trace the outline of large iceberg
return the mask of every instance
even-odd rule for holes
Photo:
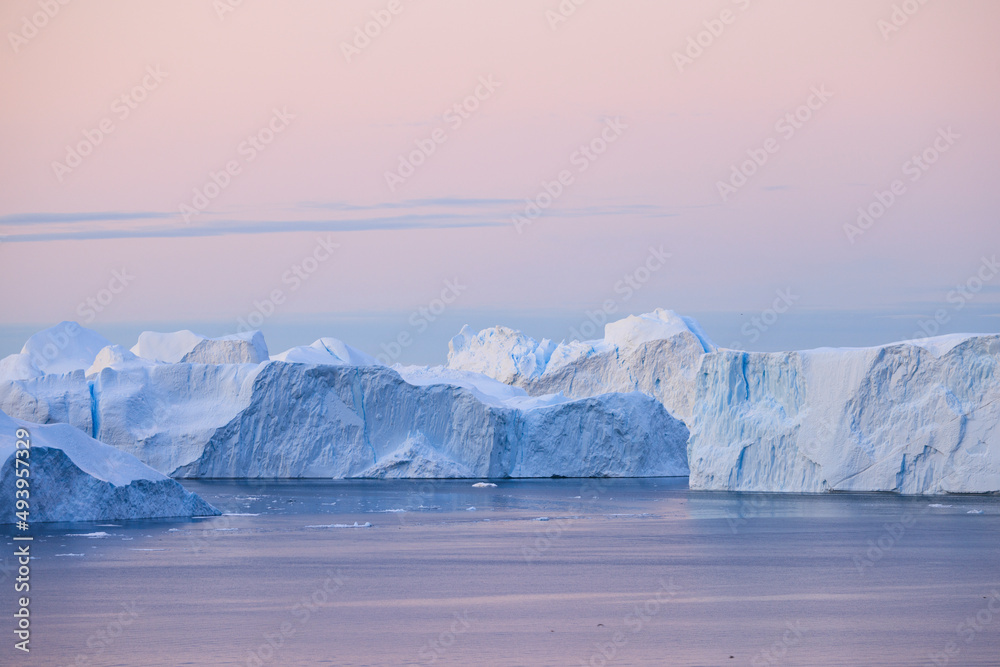
[[[656,398],[692,430],[687,452],[692,489],[809,492],[838,490],[889,491],[911,494],[1000,491],[1000,336],[958,334],[860,349],[826,349],[781,353],[756,353],[716,348],[693,320],[662,310],[607,324],[603,340],[543,343],[501,326],[475,333],[467,327],[449,343],[449,369],[476,371],[535,393],[560,392],[575,396],[638,390]]]
[[[826,349],[781,353],[758,353],[721,350],[705,356],[698,379],[689,451],[691,488],[757,491],[893,491],[909,494],[994,492],[1000,490],[1000,335],[955,335],[859,349]]]
[[[539,343],[522,333],[503,327],[495,327],[475,333],[467,326],[449,342],[448,368],[481,373],[503,382],[524,388],[529,394],[538,395],[561,392],[576,399],[612,392],[640,391],[658,399],[672,415],[687,423],[692,415],[696,380],[702,356],[716,348],[695,321],[668,310],[658,309],[651,313],[628,317],[606,325],[604,338],[599,340],[562,342],[557,345],[546,339]]]
[[[139,355],[112,344],[94,351],[99,340],[79,329],[74,339],[87,344],[63,346],[67,360],[49,352],[45,370],[35,365],[39,345],[0,361],[0,410],[29,421],[67,423],[169,475],[179,477],[458,477],[657,476],[690,474],[691,488],[757,491],[891,491],[914,494],[1000,491],[1000,335],[953,335],[868,348],[756,353],[716,348],[693,320],[659,310],[608,324],[602,340],[553,344],[501,326],[476,333],[466,327],[451,341],[448,367],[384,366],[365,354],[329,337],[255,362],[265,348],[257,333],[211,340],[211,363],[193,362],[189,356],[201,343],[181,336],[152,338]],[[40,332],[38,341],[62,340],[56,332]]]
[[[218,515],[218,511],[196,495],[185,490],[180,484],[145,465],[131,455],[95,440],[68,424],[42,425],[14,419],[0,412],[0,495],[0,523],[15,523],[15,503],[18,479],[27,479],[28,523],[137,519]],[[30,444],[30,448],[18,447],[19,440]]]
[[[132,352],[111,344],[91,355],[79,355],[74,368],[60,375],[0,376],[0,405],[18,417],[36,421],[68,423],[173,477],[284,477],[444,477],[653,476],[686,475],[687,428],[667,412],[659,402],[641,393],[611,393],[576,401],[561,395],[538,397],[479,375],[440,368],[388,367],[337,340],[326,338],[258,362],[235,363],[254,336],[221,339],[212,349],[214,363],[194,363],[189,356],[202,344],[185,334],[142,336]]]

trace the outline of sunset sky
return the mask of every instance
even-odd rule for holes
[[[410,341],[392,360],[440,364],[460,325],[513,325],[536,337],[569,338],[586,322],[664,307],[698,318],[718,344],[758,350],[872,344],[916,336],[937,315],[939,331],[1000,331],[1000,184],[1000,4],[992,0],[770,0],[681,2],[573,0],[296,2],[11,0],[0,6],[6,44],[0,48],[0,283],[0,355],[17,351],[33,330],[72,318],[129,347],[142,329],[229,333],[246,321],[263,330],[273,353],[331,335],[376,355],[405,333]]]

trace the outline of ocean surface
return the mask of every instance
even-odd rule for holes
[[[13,543],[6,528],[0,577],[3,604],[0,664],[67,665],[1000,665],[1000,498],[975,496],[919,498],[881,494],[767,495],[689,491],[686,479],[496,481],[496,487],[474,487],[472,481],[183,482],[227,515],[207,519],[35,525],[31,579],[31,654],[13,649]]]

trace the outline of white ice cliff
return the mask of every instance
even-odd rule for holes
[[[609,394],[575,401],[562,396],[532,398],[522,391],[475,374],[428,368],[388,368],[334,339],[322,339],[311,346],[296,348],[259,363],[236,363],[259,334],[213,339],[211,364],[182,361],[204,344],[182,334],[143,335],[132,353],[110,345],[89,356],[72,349],[78,368],[56,375],[26,372],[17,359],[3,362],[10,371],[0,378],[0,407],[19,418],[44,422],[66,422],[174,477],[448,477],[651,476],[688,474],[685,451],[688,430],[655,400],[641,393]]]
[[[858,349],[826,349],[781,353],[753,353],[725,350],[706,355],[698,379],[689,451],[691,488],[760,491],[894,491],[909,494],[994,492],[1000,490],[1000,335],[946,337]]]
[[[534,393],[562,392],[573,397],[636,389],[655,397],[692,429],[688,449],[691,488],[760,491],[816,492],[836,490],[891,491],[911,494],[1000,492],[1000,335],[958,334],[859,349],[827,349],[781,353],[752,353],[716,348],[693,321],[664,310],[607,324],[603,340],[554,344],[539,342],[503,326],[474,333],[467,327],[450,342],[449,369],[481,372]]]
[[[519,332],[503,327],[496,327],[475,333],[467,326],[449,343],[448,368],[482,373],[503,382],[524,388],[529,394],[536,395],[561,392],[573,398],[587,397],[611,392],[639,391],[659,399],[672,415],[688,423],[692,413],[696,379],[701,357],[716,348],[694,320],[680,316],[672,311],[658,309],[652,313],[629,317],[606,325],[604,340],[562,342],[556,345],[546,339],[539,343]]]
[[[0,523],[15,523],[17,480],[24,479],[28,482],[28,523],[139,519],[215,515],[220,513],[196,495],[185,490],[180,484],[145,465],[131,455],[95,440],[68,424],[42,425],[14,419],[0,412],[0,499]],[[22,455],[17,455],[19,439],[30,444],[30,448],[21,447]]]
[[[34,422],[66,422],[169,475],[179,477],[443,477],[654,476],[690,474],[691,488],[799,492],[846,490],[921,494],[1000,491],[1000,335],[953,335],[868,348],[755,353],[716,348],[693,320],[661,310],[608,324],[602,340],[553,344],[501,327],[475,333],[466,327],[451,341],[448,368],[386,366],[333,338],[266,358],[259,333],[192,342],[184,335],[147,336],[137,355],[113,344],[94,350],[104,340],[83,329],[55,355],[49,341],[64,341],[58,328],[37,334],[23,353],[0,360],[0,410]],[[200,347],[211,363],[183,361]]]

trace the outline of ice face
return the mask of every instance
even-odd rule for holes
[[[868,348],[751,353],[715,348],[694,321],[663,310],[608,325],[604,340],[553,344],[501,327],[474,334],[468,327],[452,341],[448,367],[384,366],[335,339],[324,339],[258,363],[233,363],[255,336],[239,337],[218,363],[152,362],[113,346],[100,349],[86,370],[47,374],[27,363],[28,355],[13,355],[0,364],[0,409],[25,420],[68,423],[169,475],[195,477],[340,477],[641,476],[687,474],[693,488],[768,491],[884,490],[905,493],[982,492],[1000,490],[1000,451],[996,433],[1000,418],[1000,335],[953,335]],[[66,355],[78,366],[90,355],[90,349]]]
[[[440,368],[406,367],[390,369],[336,339],[322,339],[309,347],[295,348],[262,363],[233,363],[236,353],[220,354],[217,363],[192,362],[191,357],[207,339],[187,334],[143,335],[135,349],[152,360],[110,345],[100,351],[87,370],[0,382],[0,405],[18,417],[37,422],[65,422],[171,476],[202,477],[502,477],[687,475],[684,449],[688,431],[655,400],[640,393],[612,394],[577,401],[560,394],[535,396],[477,373]],[[250,337],[226,339],[237,353]]]
[[[894,491],[905,493],[988,492],[1000,490],[1000,446],[996,436],[1000,424],[999,335],[956,334],[860,349],[829,349],[767,354],[718,349],[693,320],[660,310],[607,324],[604,339],[558,344],[541,370],[521,371],[519,359],[532,349],[532,338],[513,330],[462,331],[462,346],[452,345],[448,368],[481,371],[539,396],[559,392],[571,397],[597,396],[608,392],[640,391],[654,397],[691,428],[688,456],[692,488],[803,492],[835,490]]]
[[[561,342],[557,346],[546,340],[539,344],[523,333],[501,326],[475,333],[467,327],[449,344],[448,369],[483,373],[499,381],[520,387],[533,396],[561,393],[572,398],[584,398],[612,392],[640,391],[658,399],[671,414],[685,422],[690,419],[696,377],[702,356],[715,347],[694,321],[667,310],[659,309],[651,313],[629,317],[606,325],[604,338],[598,340]]]
[[[0,413],[0,478],[0,491],[5,499],[14,499],[19,467],[16,463],[19,439],[31,443],[28,455],[22,455],[30,474],[31,522],[85,521],[214,515],[219,512],[174,481],[145,465],[133,456],[91,438],[68,424],[41,425],[14,419]],[[3,512],[2,522],[14,522],[15,516],[13,509]]]
[[[259,363],[268,359],[268,350],[261,331],[252,331],[215,338],[210,338],[185,330],[169,333],[143,332],[131,352],[137,356],[152,361],[168,363],[194,363],[215,364],[238,363]]]
[[[765,354],[725,350],[706,356],[698,380],[689,453],[692,488],[811,492],[834,490],[887,491],[915,494],[1000,491],[1000,444],[997,439],[1000,420],[1000,335],[961,335],[868,348],[816,350]]]

